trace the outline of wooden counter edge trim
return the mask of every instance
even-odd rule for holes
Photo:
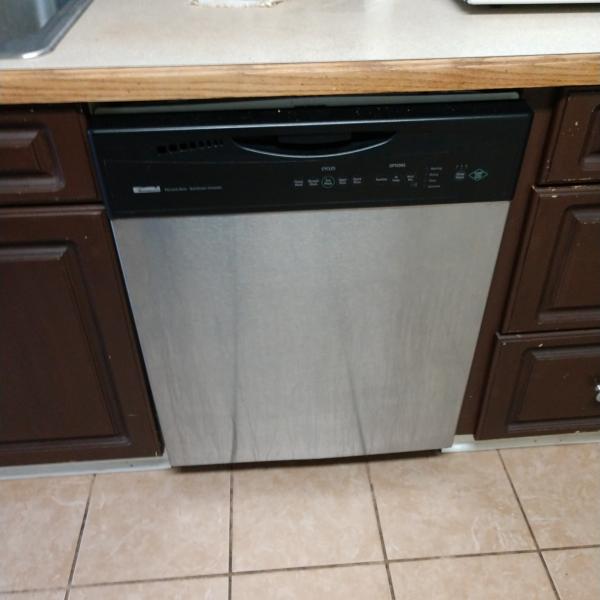
[[[143,67],[64,69],[29,69],[0,71],[0,104],[196,99],[380,93],[549,87],[600,84],[600,54],[570,54],[565,55],[516,56],[508,57],[309,63],[207,66]]]

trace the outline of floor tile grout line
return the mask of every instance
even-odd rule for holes
[[[233,576],[274,573],[283,572],[343,568],[361,566],[385,565],[385,560],[377,561],[366,561],[347,563],[333,563],[327,564],[286,567],[267,569],[236,571],[231,572]],[[501,556],[506,555],[535,554],[538,552],[534,549],[528,550],[519,550],[475,553],[448,555],[440,555],[428,557],[421,557],[392,559],[388,558],[387,562],[391,564],[407,562],[421,562],[446,559],[452,560],[457,559],[475,557]]]
[[[538,551],[539,556],[549,580],[557,600],[561,600],[561,597],[559,593],[545,558],[541,550]]]
[[[385,567],[387,576],[391,598],[391,600],[395,600],[395,591],[393,586],[393,582],[383,534],[379,511],[377,501],[371,476],[370,466],[368,462],[365,463],[367,476],[371,494],[378,530]]]
[[[389,559],[389,563],[393,564],[397,563],[418,562],[423,562],[439,560],[457,560],[466,558],[489,557],[528,554],[534,554],[539,553],[534,548],[529,550],[497,551],[493,552],[469,553],[459,554],[409,558]]]
[[[231,571],[231,575],[239,576],[285,572],[319,570],[356,567],[363,566],[373,566],[386,565],[384,560],[377,561],[366,561],[347,563],[336,563],[287,567],[268,569]],[[184,580],[224,578],[229,576],[229,572],[219,572],[221,573],[200,574],[158,578],[140,579],[87,583],[71,585],[72,589],[127,585],[149,583],[147,584]],[[393,559],[387,558],[390,564],[409,562],[421,562],[448,559],[452,560],[456,559],[508,555],[530,554],[537,553],[536,549],[522,550],[476,553],[467,554],[441,555],[426,557],[403,558]],[[7,590],[0,592],[4,594],[15,594],[52,591],[62,591],[64,587],[40,588],[35,589]],[[565,550],[583,548],[588,546],[574,547],[548,549],[543,550]]]
[[[72,589],[127,585],[136,584],[169,582],[200,579],[221,578],[227,578],[230,572],[222,572],[220,573],[204,574],[145,579],[127,580],[100,582],[73,585]],[[253,570],[232,572],[231,575],[241,576],[248,575],[277,573],[280,572],[301,571],[338,568],[359,566],[378,565],[384,565],[383,561],[364,561],[366,562],[304,566],[279,568],[260,570]],[[21,593],[35,591],[48,591],[46,590],[20,590],[6,593]],[[57,588],[49,591],[58,591],[65,588]]]
[[[58,587],[42,588],[38,588],[15,590],[0,590],[0,596],[7,596],[12,595],[17,596],[21,594],[28,594],[60,592],[65,591],[65,587]]]
[[[511,477],[500,450],[496,450],[497,454],[514,495],[522,515],[525,521],[536,548],[537,553],[541,561],[555,596],[556,600],[561,600],[560,596],[550,572],[549,568],[543,555],[538,542],[521,501],[513,481]]]
[[[532,527],[527,516],[515,486],[509,473],[503,458],[499,450],[496,450],[498,456],[505,474],[519,508],[527,527],[533,542],[538,553],[540,552],[540,548]]]
[[[600,544],[589,544],[585,545],[566,546],[552,547],[540,547],[540,551],[543,553],[544,552],[567,551],[571,550],[594,549],[600,549]]]
[[[102,587],[119,586],[143,584],[147,584],[164,583],[202,579],[226,578],[229,574],[226,572],[222,572],[220,573],[190,575],[181,575],[169,577],[141,579],[123,580],[101,582],[85,583],[72,585],[70,589],[82,589]]]
[[[233,496],[234,474],[233,470],[230,470],[230,483],[229,506],[229,534],[228,557],[228,600],[232,600],[232,581],[233,559]]]
[[[262,574],[295,571],[330,569],[360,566],[377,565],[383,565],[387,562],[391,564],[407,562],[421,562],[447,559],[452,560],[465,558],[486,557],[527,554],[535,554],[539,552],[536,548],[531,549],[496,551],[474,553],[446,554],[430,556],[409,557],[374,561],[364,561],[344,563],[333,563],[313,565],[304,565],[266,569],[262,569],[231,571],[232,576]],[[600,545],[592,545],[590,546],[579,546],[559,548],[549,548],[539,549],[543,552],[550,551],[570,550],[594,548],[600,548]],[[199,575],[195,577],[218,576],[216,575]]]
[[[276,568],[259,570],[254,570],[234,571],[232,575],[237,576],[241,576],[263,574],[270,574],[300,571],[323,570],[328,570],[340,568],[346,568],[364,566],[372,566],[385,565],[385,563],[382,559],[381,561],[366,561],[347,563],[333,563],[321,565],[312,565]]]
[[[91,480],[81,525],[77,541],[74,555],[68,580],[67,586],[65,592],[64,600],[69,600],[71,586],[73,581],[76,566],[82,541],[84,531],[90,506],[93,489],[96,478],[96,474],[93,474]]]
[[[224,578],[228,576],[229,572],[145,579],[125,580],[71,585],[72,589],[128,585],[135,584],[148,584],[164,582],[204,579]],[[270,569],[239,571],[232,571],[231,575],[241,576],[285,572],[348,568],[360,566],[374,566],[385,565],[385,561],[364,561],[360,562],[286,567]],[[538,550],[533,549],[529,550],[520,550],[442,555],[423,557],[388,559],[389,564],[412,562],[422,562],[438,560],[453,560],[457,559],[527,554],[538,554]],[[20,594],[36,592],[48,592],[63,591],[64,587],[55,587],[53,588],[39,588],[15,590],[2,590],[1,594],[16,596]],[[600,544],[596,545],[543,548],[542,552],[596,548],[600,548]]]
[[[309,570],[330,569],[362,566],[385,565],[386,560],[378,561],[367,561],[347,563],[334,563],[318,565],[314,565],[287,567],[257,570],[237,571],[233,571],[231,575],[249,575],[265,573],[272,573],[305,570]],[[498,556],[528,554],[536,554],[538,550],[532,549],[526,550],[516,550],[491,552],[471,553],[448,555],[441,555],[422,557],[392,559],[388,557],[387,562],[391,564],[409,562],[421,562],[447,559],[452,560],[465,558]]]

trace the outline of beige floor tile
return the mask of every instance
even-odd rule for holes
[[[0,600],[64,600],[65,591],[43,591],[38,592],[30,592],[14,594],[4,594],[0,593]]]
[[[90,506],[74,577],[75,584],[99,583],[197,575],[226,572],[228,568],[229,496],[229,472],[180,472],[171,470],[103,475],[98,476],[94,485]]]
[[[217,578],[177,580],[170,581],[112,585],[86,588],[73,588],[70,595],[70,600],[182,600],[227,600],[228,592],[228,581],[226,577]]]
[[[547,551],[543,554],[553,579],[562,600],[600,600],[600,548],[589,548],[587,549],[579,549],[552,551]]]
[[[13,591],[21,589],[41,589],[66,586],[71,568],[89,491],[91,477],[46,478],[20,480],[0,481],[0,591]]]
[[[542,548],[600,544],[600,444],[582,444],[503,450],[502,455],[536,538]]]
[[[517,554],[404,562],[390,564],[396,600],[555,600],[552,588],[537,552],[531,554]]]
[[[387,551],[389,558],[411,558],[532,549],[534,545],[496,451],[474,453],[454,454],[376,462],[370,466]]]
[[[234,576],[232,583],[232,600],[390,600],[389,585],[384,565],[370,565],[296,571],[290,571]]]
[[[237,571],[361,562],[382,559],[381,546],[365,464],[339,464],[331,465],[241,470],[234,473],[233,514],[233,569]]]

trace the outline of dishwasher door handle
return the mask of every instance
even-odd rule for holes
[[[347,133],[282,135],[266,136],[251,138],[236,139],[232,140],[239,148],[247,152],[274,157],[300,159],[331,158],[358,154],[381,147],[389,143],[394,137],[393,133],[380,133],[359,134]]]

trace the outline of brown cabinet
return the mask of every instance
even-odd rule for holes
[[[497,319],[494,344],[487,367],[475,435],[477,439],[569,432],[600,429],[600,398],[597,389],[600,384],[600,184],[600,89],[566,90],[557,103],[544,156],[540,162],[539,187],[529,186],[523,234],[514,247],[518,251],[506,300],[504,314]]]
[[[480,438],[497,438],[518,435],[531,435],[600,429],[600,403],[596,386],[600,384],[600,329],[591,331],[509,336],[498,336],[488,387],[484,402],[478,434]]]
[[[101,206],[0,209],[0,329],[2,336],[0,347],[0,465],[157,455],[161,450],[157,433],[107,220]]]
[[[551,140],[550,149],[543,171],[542,179],[544,183],[585,183],[600,182],[600,88],[584,90],[570,90],[565,92],[558,106],[555,121],[554,134]]]
[[[96,195],[85,136],[85,124],[83,116],[77,109],[70,107],[43,109],[3,109],[0,113],[0,205],[9,206],[39,204],[58,204],[95,201]]]
[[[504,328],[505,332],[525,332],[591,328],[600,326],[600,186],[579,186],[571,188],[560,188],[540,189],[534,192],[531,203],[531,218],[523,242],[524,251],[514,279],[514,292],[509,302]]]

